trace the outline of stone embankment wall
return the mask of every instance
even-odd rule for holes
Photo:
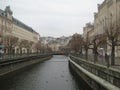
[[[14,74],[19,73],[19,72],[24,70],[35,64],[36,64],[49,59],[53,56],[51,55],[36,55],[32,56],[25,57],[13,59],[12,60],[0,61],[0,80],[3,79],[7,78],[8,77],[9,77]]]
[[[89,62],[80,58],[78,58],[74,56],[70,55],[68,59],[69,59],[69,64],[73,71],[74,70],[92,89],[93,87],[93,90],[120,90],[120,71],[115,69],[109,68],[108,68],[105,66],[97,64],[95,64],[91,62]]]

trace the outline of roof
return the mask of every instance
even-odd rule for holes
[[[25,24],[13,17],[12,20],[12,22],[20,27],[25,29],[31,32],[35,32],[38,33],[32,29],[32,28]],[[0,15],[6,17],[7,19],[7,15],[6,12],[0,9]],[[11,10],[11,12],[12,12],[12,11]]]
[[[2,16],[6,16],[6,13],[2,10],[0,8],[0,15]]]
[[[13,19],[12,19],[14,24],[18,25],[18,26],[23,28],[29,31],[34,32],[35,32],[32,28],[25,24],[13,17]]]

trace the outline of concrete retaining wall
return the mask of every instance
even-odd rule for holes
[[[36,64],[49,59],[53,56],[49,55],[45,56],[47,55],[44,56],[40,57],[42,56],[37,56],[24,58],[18,59],[20,60],[18,63],[16,59],[13,63],[2,65],[0,67],[0,79],[4,79],[11,76],[12,75],[24,70],[35,64]]]
[[[77,74],[84,79],[85,82],[86,80],[86,84],[87,82],[89,86],[95,90],[120,90],[120,88],[117,88],[120,86],[119,81],[120,83],[120,72],[116,70],[111,69],[103,66],[99,65],[89,62],[86,61],[79,58],[75,57],[71,55],[69,59],[69,62],[72,69],[73,67],[74,72],[75,70]]]

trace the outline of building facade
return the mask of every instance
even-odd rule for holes
[[[34,30],[30,27],[26,25],[12,16],[13,12],[11,10],[9,6],[8,5],[4,11],[2,10],[0,10],[0,30],[1,44],[4,45],[4,53],[32,53],[36,52],[36,47],[35,47],[36,45],[39,41],[39,34]]]
[[[67,37],[63,36],[61,37],[56,38],[52,37],[41,37],[41,41],[44,45],[44,46],[48,45],[48,47],[50,47],[53,52],[58,52],[62,50],[60,49],[66,48],[68,44],[72,37],[70,36]]]
[[[90,45],[89,44],[92,42],[95,35],[94,26],[94,24],[88,23],[87,23],[83,29],[83,38],[84,42],[88,45],[90,46],[88,47],[91,48],[94,46]],[[88,53],[91,54],[92,54],[93,50],[91,49],[88,49]],[[84,50],[83,49],[83,51],[84,51]]]
[[[94,25],[90,23],[87,23],[85,27],[83,29],[83,37],[84,41],[88,41],[89,40],[90,42],[95,34],[94,29]]]
[[[120,27],[120,0],[103,0],[105,1],[101,4],[98,4],[98,12],[94,14],[94,25],[95,29],[94,29],[95,31],[95,35],[101,35],[105,33],[106,33],[106,31],[110,32],[114,32],[116,27],[116,30],[119,25]],[[118,57],[120,56],[120,47],[118,46],[116,46],[115,51],[115,56]],[[106,47],[106,52],[112,53],[111,52],[111,47],[107,44],[108,45],[101,47],[105,49]],[[107,43],[109,43],[108,41],[107,39]],[[115,29],[110,29],[113,28]],[[113,31],[110,31],[111,30]]]
[[[95,12],[94,15],[94,30],[91,30],[91,27],[88,27],[88,25],[85,26],[84,29],[83,37],[88,37],[90,39],[92,35],[94,39],[94,37],[95,37],[99,39],[99,38],[103,37],[104,33],[105,35],[107,31],[108,33],[116,31],[118,26],[120,26],[120,0],[104,0],[102,3],[97,5],[98,7],[98,12]],[[107,43],[109,43],[109,41],[107,37],[106,40],[106,45],[102,45],[98,48],[102,48],[107,52],[111,53],[111,48]],[[118,57],[120,56],[120,46],[116,46],[115,51],[115,56]],[[88,33],[90,32],[93,31],[91,32],[93,33]],[[90,42],[92,40],[91,38]],[[89,31],[90,29],[91,31]],[[115,29],[112,29],[113,28]]]

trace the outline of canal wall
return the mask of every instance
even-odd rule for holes
[[[16,58],[9,60],[11,59],[4,61],[0,61],[0,80],[5,79],[14,75],[21,72],[22,71],[23,71],[29,68],[34,65],[46,60],[48,60],[53,56],[51,55],[33,55],[35,56],[21,57],[22,58],[18,57],[20,58]]]
[[[105,67],[105,66],[97,64],[95,64],[91,62],[89,62],[80,58],[78,58],[74,56],[70,55],[68,59],[69,59],[69,65],[72,69],[73,70],[89,85],[93,90],[120,90],[120,71],[115,69]]]
[[[69,64],[69,70],[73,77],[73,78],[75,81],[79,89],[80,90],[93,90],[80,76],[80,74],[79,76],[77,72],[76,74],[76,72],[73,67],[72,68],[70,61]]]

